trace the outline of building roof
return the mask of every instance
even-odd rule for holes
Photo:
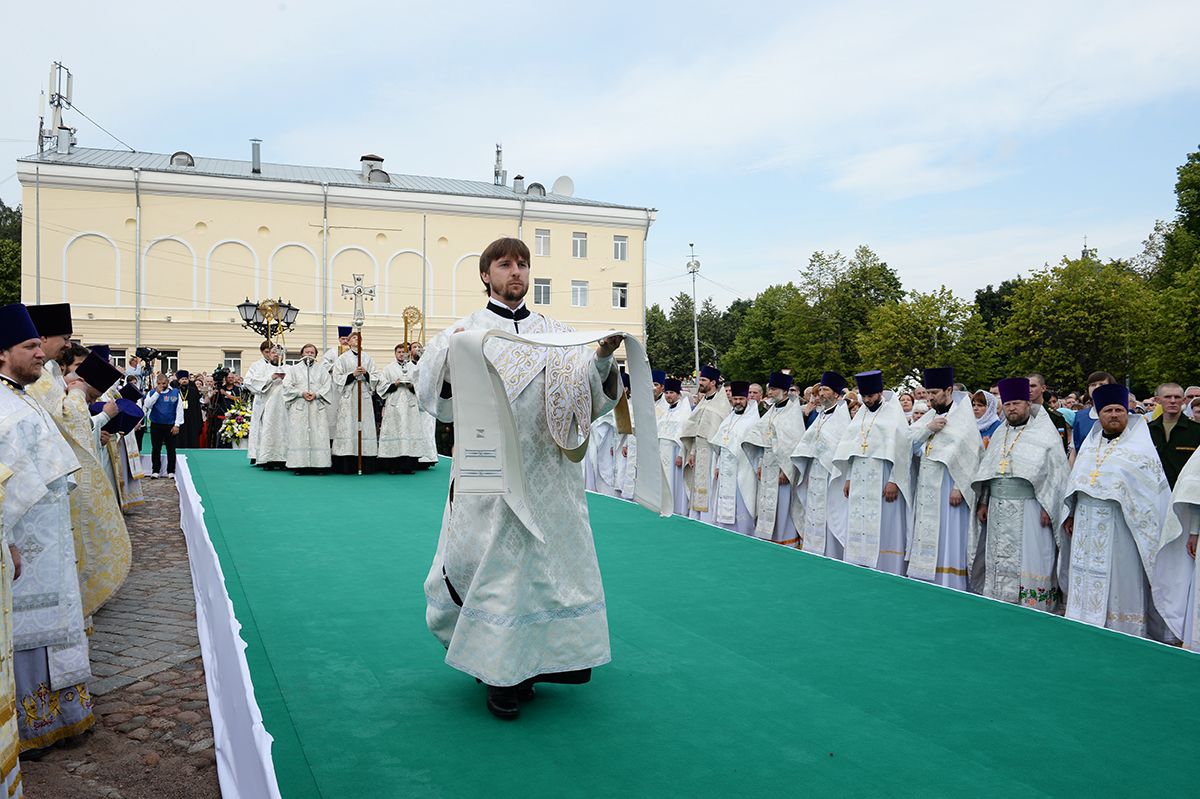
[[[366,188],[379,190],[516,200],[524,198],[526,202],[639,210],[655,210],[637,206],[612,203],[551,193],[548,188],[544,196],[518,193],[510,186],[495,185],[490,182],[388,173],[391,182],[367,182],[360,169],[307,166],[261,162],[261,173],[253,174],[251,161],[241,160],[193,157],[194,166],[171,166],[172,155],[143,152],[75,147],[68,155],[50,151],[21,158],[17,161],[33,164],[44,163],[125,170],[136,169],[152,172],[187,174],[255,180]]]

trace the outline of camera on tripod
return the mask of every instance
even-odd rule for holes
[[[155,348],[143,346],[136,348],[135,353],[136,356],[144,361],[151,362],[160,358],[161,356],[161,351]]]

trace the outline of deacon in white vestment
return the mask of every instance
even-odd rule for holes
[[[687,517],[689,510],[689,501],[684,480],[684,464],[682,444],[680,437],[683,426],[691,412],[690,405],[682,399],[682,386],[680,380],[673,378],[664,378],[664,392],[663,397],[665,405],[658,417],[658,438],[660,459],[672,493],[674,514]]]
[[[370,355],[362,352],[361,367],[358,362],[359,334],[355,331],[349,338],[350,349],[340,355],[335,362],[332,377],[334,394],[338,394],[336,422],[332,447],[333,471],[345,474],[354,474],[358,471],[359,437],[360,424],[359,411],[361,399],[361,448],[363,473],[367,474],[375,472],[377,449],[377,426],[372,394],[380,381],[380,375]]]
[[[633,432],[634,427],[631,412],[630,427],[630,433],[618,433],[616,449],[616,496],[633,502],[636,477],[636,441]],[[628,373],[622,371],[621,375],[626,401],[632,403],[629,390],[630,380]]]
[[[955,393],[953,367],[925,369],[924,384],[931,410],[908,428],[918,455],[918,469],[914,491],[913,521],[908,544],[908,577],[963,591],[968,589],[967,549],[975,498],[972,484],[983,449],[970,398],[965,392]]]
[[[247,445],[248,458],[252,464],[257,463],[259,441],[262,430],[262,417],[267,407],[267,394],[277,390],[282,381],[275,379],[276,372],[282,372],[282,367],[277,365],[277,354],[273,350],[273,345],[267,341],[263,341],[260,346],[261,359],[250,365],[244,376],[244,386],[251,393],[252,400],[251,419]]]
[[[1191,559],[1191,571],[1184,609],[1183,641],[1184,647],[1194,652],[1200,652],[1200,635],[1197,631],[1197,623],[1200,616],[1200,593],[1197,589],[1200,584],[1200,561],[1196,557],[1198,540],[1200,536],[1200,457],[1190,457],[1178,477],[1171,497],[1171,507],[1164,530],[1164,541],[1172,541],[1178,537],[1184,538],[1186,550]]]
[[[792,454],[796,485],[795,498],[803,510],[800,532],[802,550],[834,559],[843,560],[848,516],[848,501],[845,495],[842,474],[834,461],[836,451],[851,421],[848,405],[843,398],[847,384],[845,378],[837,372],[825,371],[819,385],[819,413],[804,433]]]
[[[1042,407],[1031,405],[1028,378],[1016,377],[998,381],[1006,421],[993,433],[991,443],[983,453],[972,482],[977,502],[968,545],[969,590],[998,600],[1053,613],[1061,603],[1060,581],[1055,572],[1057,550],[1062,541],[1061,528],[1065,513],[1063,502],[1069,468],[1059,435]]]
[[[803,508],[795,496],[795,472],[791,457],[805,430],[802,404],[790,399],[789,392],[793,379],[790,375],[778,372],[771,374],[768,385],[768,398],[773,404],[743,438],[742,448],[755,468],[757,480],[755,504],[756,522],[754,536],[796,548],[800,542],[799,530],[803,523]]]
[[[287,445],[286,468],[296,470],[327,470],[331,467],[329,399],[333,392],[332,378],[327,369],[316,360],[317,346],[308,343],[302,350],[302,361],[288,368],[281,389],[287,413]]]
[[[89,729],[95,722],[86,684],[91,678],[68,496],[79,463],[48,413],[24,389],[41,378],[43,366],[41,339],[24,305],[14,304],[0,308],[0,461],[14,471],[7,485],[0,523],[7,541],[14,544],[21,555],[21,578],[13,584],[13,657],[22,752],[44,747]]]
[[[339,357],[349,349],[349,337],[353,331],[353,326],[337,326],[338,344],[330,348],[323,354],[320,364],[325,371],[332,376],[333,369]],[[330,393],[327,414],[329,422],[331,441],[338,414],[339,393],[336,389]]]
[[[908,432],[908,423],[898,399],[890,392],[884,393],[882,372],[875,370],[854,375],[863,404],[849,424],[835,456],[835,464],[846,479],[843,490],[848,500],[847,536],[845,550],[845,561],[898,575],[905,575],[908,533],[912,523],[912,447]]]
[[[1182,529],[1165,526],[1172,494],[1144,418],[1128,412],[1129,392],[1122,384],[1106,384],[1094,390],[1091,398],[1100,418],[1083,442],[1071,473],[1064,502],[1068,515],[1063,527],[1070,539],[1066,552],[1068,565],[1067,618],[1169,643],[1178,642],[1182,637],[1191,562],[1187,554]]]
[[[716,457],[711,444],[716,432],[731,410],[731,405],[725,391],[721,387],[721,373],[712,365],[701,366],[698,382],[698,400],[680,434],[685,464],[684,471],[684,482],[689,495],[689,517],[710,523],[714,523],[716,507],[713,497],[715,486],[715,469]]]
[[[611,357],[621,339],[605,338],[597,350],[534,346],[490,338],[484,345],[484,355],[502,382],[519,434],[519,456],[528,492],[527,511],[544,536],[533,531],[517,517],[504,496],[456,493],[453,475],[466,468],[460,460],[469,439],[461,431],[437,551],[425,583],[428,627],[447,649],[446,663],[486,683],[488,711],[505,720],[519,716],[519,701],[531,698],[534,681],[580,683],[590,680],[590,669],[610,661],[606,606],[579,465],[568,458],[560,436],[587,431],[591,421],[607,412],[618,399],[618,374]],[[453,421],[453,391],[478,392],[478,385],[451,386],[448,356],[451,336],[458,330],[501,330],[524,335],[570,331],[566,326],[531,311],[522,303],[529,286],[529,250],[518,239],[501,239],[488,246],[480,257],[480,279],[491,289],[487,306],[445,329],[430,344],[422,360],[418,390],[420,405],[446,423]]]
[[[723,528],[747,535],[754,534],[757,481],[754,467],[742,445],[743,438],[759,420],[758,405],[748,403],[749,382],[744,381],[730,381],[732,409],[715,433],[711,442],[715,460],[713,493],[711,500],[715,508],[715,522]]]
[[[416,395],[417,366],[411,362],[409,345],[401,344],[394,347],[395,361],[384,369],[376,390],[384,400],[383,415],[379,438],[377,467],[392,474],[413,474],[419,461],[437,458],[435,444],[426,421],[427,415],[420,410]]]
[[[418,457],[416,466],[418,470],[425,470],[433,467],[438,463],[437,434],[436,427],[437,421],[433,415],[421,408],[420,415],[427,446],[423,454]],[[419,385],[420,360],[424,352],[424,345],[419,342],[413,342],[410,347],[410,357],[415,369],[414,374],[414,385]]]

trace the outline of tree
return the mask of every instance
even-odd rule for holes
[[[1018,277],[1002,281],[997,289],[990,284],[983,289],[977,289],[975,293],[975,304],[982,323],[989,330],[994,330],[1006,320],[1010,313],[1010,300],[1015,289],[1023,283],[1025,279]]]
[[[0,306],[20,301],[21,275],[21,233],[22,211],[21,206],[9,207],[0,199]]]
[[[1040,269],[1015,290],[1010,301],[1011,314],[998,332],[1000,358],[1011,373],[1043,372],[1051,386],[1079,388],[1092,370],[1105,370],[1122,379],[1129,376],[1137,393],[1155,382],[1153,363],[1141,356],[1153,330],[1154,296],[1149,286],[1125,261],[1102,263],[1093,254],[1077,259],[1064,258],[1057,266]]]
[[[659,369],[668,358],[667,331],[669,322],[660,305],[656,303],[646,308],[645,319],[645,331],[647,356],[653,368]]]
[[[730,348],[719,361],[719,369],[730,379],[762,381],[774,370],[787,365],[780,357],[780,337],[784,334],[781,329],[785,308],[801,295],[795,284],[789,283],[781,285],[772,285],[763,290],[746,309],[735,340]]]

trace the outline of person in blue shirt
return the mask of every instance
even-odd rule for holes
[[[971,402],[977,426],[986,449],[995,430],[1001,425],[1002,421],[997,411],[998,402],[994,395],[984,390],[978,390],[972,395]]]
[[[1096,411],[1089,404],[1075,413],[1072,423],[1072,434],[1075,448],[1077,452],[1097,419]],[[1090,374],[1087,380],[1088,387],[1087,392],[1089,398],[1098,386],[1116,383],[1115,379],[1110,373],[1099,371]]]
[[[176,462],[176,443],[179,432],[184,423],[184,411],[179,389],[170,387],[168,374],[158,374],[155,388],[144,401],[145,412],[149,416],[152,447],[151,463],[152,467],[151,479],[163,476],[160,470],[162,449],[165,443],[167,451],[167,477],[174,477]]]

